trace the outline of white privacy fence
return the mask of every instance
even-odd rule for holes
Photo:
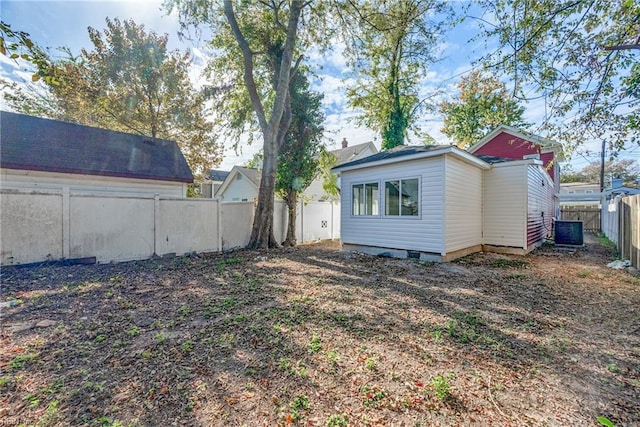
[[[63,259],[95,258],[97,262],[128,261],[172,254],[179,255],[192,252],[213,252],[246,246],[249,240],[255,208],[252,202],[220,202],[216,199],[145,197],[129,197],[77,194],[67,191],[36,192],[17,190],[1,190],[0,195],[0,265],[13,265]],[[339,238],[339,204],[327,202],[312,202],[298,206],[296,233],[299,242]],[[276,202],[274,217],[274,234],[279,241],[284,240],[288,217],[285,202]]]

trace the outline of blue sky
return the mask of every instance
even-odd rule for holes
[[[67,1],[12,1],[0,0],[0,18],[14,29],[29,33],[33,41],[42,47],[48,48],[53,57],[57,54],[56,47],[67,46],[76,54],[83,48],[91,48],[87,30],[89,26],[101,30],[105,28],[105,18],[131,19],[160,34],[167,33],[169,37],[169,48],[191,49],[198,64],[206,60],[207,52],[195,42],[179,39],[177,33],[179,26],[177,16],[167,16],[161,6],[162,0],[114,1],[93,1],[89,0]],[[347,106],[343,78],[348,75],[348,70],[339,48],[324,56],[310,55],[309,61],[324,65],[314,88],[323,93],[325,109],[327,116],[327,147],[338,148],[340,142],[345,136],[352,145],[373,140],[379,146],[380,141],[375,134],[367,129],[358,127],[350,120],[356,113]],[[480,42],[471,43],[467,40],[476,32],[473,21],[468,21],[464,25],[453,29],[441,46],[442,59],[432,66],[425,80],[424,90],[443,89],[446,94],[453,94],[460,76],[472,69],[472,61],[482,54],[484,48]],[[571,163],[576,170],[598,159],[599,145],[595,140],[586,143],[579,152],[573,154]],[[260,146],[243,146],[238,156],[230,147],[225,149],[225,156],[221,168],[228,169],[237,164],[244,164]],[[18,81],[29,79],[29,73],[4,57],[0,57],[0,77]],[[423,128],[440,143],[447,144],[451,142],[438,130],[442,127],[441,118],[433,114],[422,117],[421,122]],[[539,122],[544,115],[544,99],[526,105],[526,120],[533,123]],[[640,159],[640,148],[628,149],[621,157]],[[200,68],[194,67],[191,78],[195,81],[200,79]]]

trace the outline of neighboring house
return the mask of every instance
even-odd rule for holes
[[[554,183],[538,159],[514,160],[484,155],[484,160],[454,146],[436,145],[432,146],[402,146],[338,166],[334,170],[341,173],[341,238],[344,248],[358,250],[366,253],[419,258],[425,260],[446,261],[485,249],[500,252],[526,253],[542,243],[551,231],[555,197]]]
[[[239,166],[234,166],[229,173],[215,194],[216,197],[225,202],[232,201],[254,201],[258,196],[259,188],[261,177],[261,170]]]
[[[56,190],[71,191],[77,194],[154,195],[173,197],[185,197],[188,183],[193,182],[193,176],[176,142],[74,124],[66,122],[1,111],[0,116],[0,180],[2,189],[35,190]]]
[[[373,142],[370,142],[349,146],[346,138],[343,138],[340,149],[329,151],[336,157],[336,166],[370,156],[379,152]],[[323,180],[319,175],[307,188],[303,193],[304,200],[323,201],[327,200],[327,196],[323,188]],[[340,188],[340,178],[338,172],[338,188]]]
[[[600,193],[600,185],[598,184],[579,182],[573,182],[571,183],[563,183],[560,185],[559,200],[561,208],[566,207],[597,208],[601,205],[602,193]]]
[[[533,158],[541,160],[545,169],[553,181],[557,193],[560,189],[560,175],[559,162],[563,160],[562,155],[562,149],[561,145],[545,138],[522,131],[507,125],[500,125],[467,150],[474,155],[486,155],[518,160]]]
[[[624,186],[621,178],[612,178],[610,187],[609,187],[604,190],[605,199],[609,200],[619,195],[622,196],[629,196],[636,195],[640,194],[640,188],[637,188]]]
[[[262,171],[239,166],[235,166],[231,171],[214,195],[224,201],[252,201],[257,198],[258,194],[261,176]],[[366,157],[373,154],[378,153],[375,145],[371,142],[349,146],[345,137],[342,142],[342,148],[337,150],[329,151],[335,156],[337,161],[337,165]],[[326,200],[326,195],[323,188],[323,181],[321,177],[316,177],[302,194],[302,199],[309,201],[322,201]]]
[[[217,170],[211,170],[209,174],[204,181],[199,184],[200,194],[202,198],[212,198],[220,187],[229,174],[229,171]]]

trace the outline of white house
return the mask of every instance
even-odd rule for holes
[[[447,261],[482,249],[503,252],[525,253],[542,242],[551,226],[554,208],[554,184],[539,159],[511,160],[489,156],[484,160],[454,146],[436,145],[432,146],[402,146],[338,166],[334,170],[342,174],[341,207],[341,238],[344,248],[375,254],[387,253],[392,256],[420,258],[424,260]]]
[[[171,141],[79,125],[65,122],[2,111],[0,115],[0,188],[22,190],[61,190],[88,194],[151,195],[186,197],[187,184],[193,182],[193,176],[177,144]]]
[[[258,194],[261,177],[261,171],[257,169],[253,169],[240,166],[234,166],[226,178],[215,194],[221,201],[252,201],[257,198]],[[337,165],[366,157],[373,154],[377,153],[377,147],[371,142],[349,146],[345,137],[342,142],[342,148],[329,152],[336,157]],[[326,198],[321,177],[316,177],[303,193],[301,199],[308,201],[324,201]]]
[[[215,194],[216,197],[225,202],[232,201],[254,201],[258,195],[261,176],[261,170],[249,168],[241,166],[234,166],[220,186]]]

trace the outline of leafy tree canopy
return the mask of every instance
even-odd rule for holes
[[[366,0],[357,2],[345,2],[344,10],[348,20],[344,25],[347,30],[347,57],[353,72],[353,82],[347,93],[350,105],[362,111],[356,122],[375,131],[382,137],[382,150],[404,144],[409,130],[420,133],[415,119],[429,107],[426,95],[421,93],[421,86],[428,67],[435,59],[435,50],[443,29],[448,23],[448,3],[440,0]]]
[[[46,80],[47,94],[16,92],[5,97],[16,110],[28,113],[39,112],[46,116],[83,124],[177,141],[194,173],[207,171],[221,160],[220,147],[213,135],[213,123],[206,119],[209,112],[204,95],[195,89],[189,79],[188,69],[191,62],[190,55],[167,49],[168,35],[159,36],[130,20],[124,21],[106,19],[107,28],[102,32],[89,27],[89,34],[93,50],[82,49],[80,56],[74,56],[66,49],[67,57],[54,63],[61,77],[61,84]]]
[[[605,163],[605,183],[610,178],[621,178],[624,185],[631,187],[637,187],[640,176],[640,170],[637,162],[631,159],[624,159],[622,160],[610,160]],[[569,167],[563,170],[560,177],[562,183],[578,182],[593,183],[598,183],[600,178],[600,164],[593,163],[588,165],[576,172]]]
[[[640,2],[632,0],[479,0],[488,15],[478,19],[485,39],[498,42],[499,47],[484,57],[482,61],[490,72],[502,72],[513,81],[513,94],[526,99],[544,98],[548,113],[543,125],[551,138],[565,143],[565,150],[570,150],[588,139],[603,140],[611,150],[620,150],[627,144],[640,142],[639,121],[640,115],[638,85],[640,74],[638,63],[640,44]]]
[[[461,148],[468,148],[496,127],[502,124],[522,128],[527,126],[523,118],[524,109],[508,91],[506,85],[496,78],[484,74],[480,71],[475,70],[468,75],[462,78],[458,84],[459,93],[450,101],[441,102],[439,110],[444,116],[444,126],[441,131],[449,137]]]

